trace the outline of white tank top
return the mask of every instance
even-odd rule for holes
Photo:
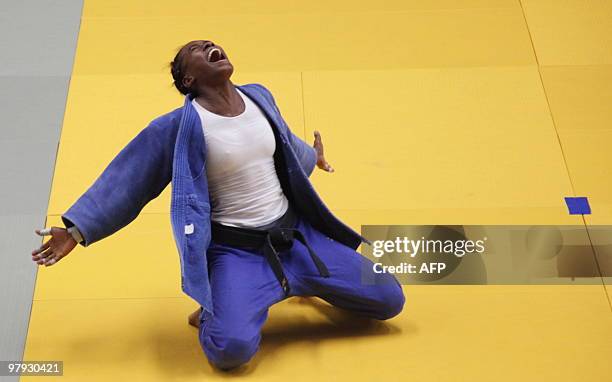
[[[208,111],[193,99],[192,104],[200,116],[206,145],[206,171],[211,199],[211,220],[227,225],[239,227],[258,227],[266,225],[280,218],[287,211],[289,202],[282,190],[275,168],[273,156],[276,144],[272,128],[263,113],[253,101],[236,88],[245,103],[246,108],[242,114],[232,117],[222,116]]]

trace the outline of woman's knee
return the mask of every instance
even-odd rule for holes
[[[391,283],[387,283],[379,285],[379,303],[380,303],[376,318],[380,320],[385,320],[397,316],[403,309],[405,302],[405,297],[401,285],[396,282]]]
[[[246,340],[234,338],[216,338],[209,336],[202,341],[202,346],[205,353],[210,362],[216,367],[222,370],[229,370],[245,364],[254,356],[257,351],[259,343],[259,336],[251,340]]]

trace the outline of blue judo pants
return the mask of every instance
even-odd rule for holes
[[[351,248],[330,238],[313,227],[299,215],[295,228],[300,230],[313,250],[328,268],[330,276],[326,278],[321,276],[303,243],[295,239],[291,248],[280,252],[279,257],[290,287],[290,293],[286,295],[261,250],[241,248],[215,243],[213,239],[207,252],[214,316],[205,311],[200,316],[199,340],[204,352],[211,363],[221,369],[231,369],[249,361],[257,351],[260,343],[262,327],[267,318],[269,307],[291,296],[317,296],[333,305],[373,319],[384,320],[395,316],[401,312],[405,299],[401,286],[392,274],[385,273],[375,274],[370,260]],[[362,282],[363,272],[372,273],[365,276],[368,282]]]

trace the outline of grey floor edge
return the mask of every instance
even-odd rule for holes
[[[83,5],[83,0],[11,0],[0,3],[0,50],[4,53],[0,64],[0,174],[1,178],[0,197],[0,361],[21,361],[23,357],[31,312],[33,295],[38,266],[31,261],[31,251],[42,243],[42,238],[34,234],[34,229],[44,227],[68,90],[76,49]],[[19,376],[0,376],[0,381],[19,381]]]

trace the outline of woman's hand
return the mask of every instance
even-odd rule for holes
[[[53,237],[44,243],[38,248],[32,251],[32,260],[38,264],[41,265],[49,266],[54,264],[70,253],[77,243],[70,233],[64,228],[56,227],[52,227],[49,229],[43,229],[45,230],[36,229],[35,233],[43,237],[49,235]]]
[[[320,134],[318,131],[314,131],[315,140],[313,146],[317,153],[317,165],[319,168],[329,172],[334,172],[334,170],[327,162],[324,157],[324,152]]]

